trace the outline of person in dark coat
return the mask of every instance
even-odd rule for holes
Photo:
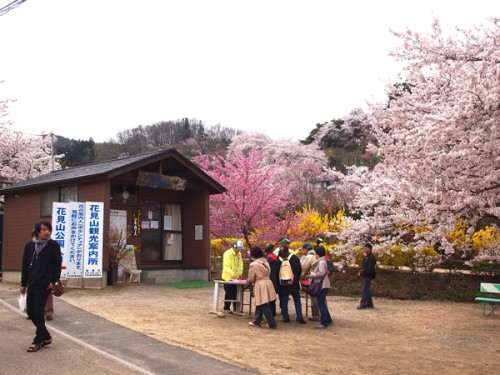
[[[23,294],[27,293],[27,315],[36,327],[36,334],[31,345],[27,350],[29,352],[36,352],[44,346],[52,343],[52,338],[45,325],[45,320],[44,309],[47,299],[53,288],[55,283],[59,281],[60,277],[62,261],[61,249],[58,243],[50,238],[52,230],[51,224],[46,221],[41,221],[35,224],[33,240],[25,245],[22,263],[21,284],[20,292]]]
[[[281,259],[285,259],[289,257],[289,261],[294,275],[293,283],[290,285],[281,285],[278,279],[278,290],[280,305],[284,323],[290,322],[288,307],[288,299],[291,294],[294,301],[296,316],[296,321],[302,324],[307,324],[303,317],[300,294],[300,280],[302,272],[302,268],[300,260],[296,255],[290,254],[288,245],[285,244],[280,247],[279,251],[278,266],[278,274],[282,263]]]
[[[370,289],[371,285],[373,279],[375,279],[376,273],[375,268],[376,260],[372,252],[372,247],[371,243],[366,243],[363,248],[365,255],[362,266],[358,274],[358,275],[362,280],[362,293],[360,304],[357,308],[358,309],[374,308],[373,302]]]
[[[279,270],[278,260],[278,256],[273,253],[274,247],[272,244],[267,244],[264,249],[264,255],[270,267],[271,271],[269,277],[273,284],[275,289],[276,295],[278,292],[278,286],[279,282],[278,278]],[[276,316],[276,300],[268,302],[274,318]]]

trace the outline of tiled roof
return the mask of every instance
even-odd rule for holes
[[[212,179],[188,159],[181,154],[175,149],[162,150],[150,152],[112,160],[78,166],[72,168],[54,171],[31,179],[14,184],[4,188],[0,189],[0,195],[7,194],[44,185],[58,184],[66,182],[83,180],[95,177],[111,177],[117,174],[121,171],[131,169],[145,165],[165,158],[168,156],[173,156],[182,161],[192,169],[199,172],[202,178],[207,179],[219,186],[224,191],[225,189],[214,180]]]

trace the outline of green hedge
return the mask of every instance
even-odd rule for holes
[[[468,274],[452,273],[447,272],[443,273],[436,272],[428,273],[413,273],[408,271],[383,269],[377,269],[377,276],[372,285],[372,295],[379,297],[392,298],[396,299],[425,300],[429,299],[433,300],[454,301],[459,302],[470,301],[474,301],[474,297],[479,296],[480,282],[500,283],[500,276],[492,276]],[[333,295],[348,296],[359,296],[361,291],[361,282],[357,275],[358,269],[354,268],[349,268],[344,272],[339,270],[334,274],[332,288]]]

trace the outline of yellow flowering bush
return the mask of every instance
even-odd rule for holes
[[[329,227],[330,219],[328,214],[323,214],[307,205],[302,210],[295,213],[295,214],[298,219],[294,225],[288,230],[287,235],[288,238],[304,238],[310,241],[314,240],[318,237],[322,237],[327,231]]]
[[[474,233],[473,238],[472,236],[473,248],[478,252],[487,249],[491,249],[500,247],[500,231],[497,227],[493,225],[494,226],[488,226]]]

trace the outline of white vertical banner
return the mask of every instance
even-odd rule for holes
[[[85,202],[85,233],[84,237],[83,276],[85,278],[101,278],[103,274],[102,268],[103,260],[103,236],[104,214],[104,206],[103,202]]]
[[[52,236],[56,242],[60,245],[62,256],[62,262],[61,277],[62,279],[66,278],[67,272],[67,257],[69,246],[69,232],[70,226],[69,203],[53,202],[52,219],[52,225],[53,229]]]
[[[69,233],[69,246],[66,267],[66,277],[71,278],[79,278],[83,277],[83,261],[84,245],[85,223],[85,203],[77,202],[70,202],[69,207],[70,224]]]

